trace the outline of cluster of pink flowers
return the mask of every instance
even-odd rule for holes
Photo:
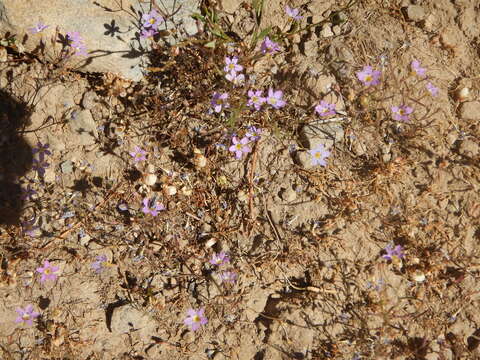
[[[356,73],[358,79],[362,82],[364,86],[374,86],[380,84],[381,72],[377,70],[375,70],[370,66],[365,66],[362,70]],[[408,122],[410,121],[410,116],[414,110],[413,108],[405,104],[391,106],[392,118],[397,121]],[[412,73],[422,78],[426,78],[426,69],[422,67],[420,61],[414,59],[411,63]],[[432,82],[427,82],[426,86],[426,90],[433,96],[437,96],[439,91],[440,90],[431,83]]]
[[[141,38],[147,39],[151,38],[157,34],[161,22],[164,22],[163,16],[162,18],[154,8],[148,13],[142,14],[142,21]]]
[[[238,64],[238,58],[235,56],[231,57],[225,57],[225,64],[224,70],[226,74],[225,76],[227,80],[228,80],[234,84],[234,85],[238,85],[244,82],[245,78],[244,74],[239,73],[244,69],[242,65]]]
[[[229,255],[224,252],[220,252],[219,254],[215,253],[209,261],[209,263],[215,266],[219,267],[224,266],[230,262],[230,258]],[[236,273],[232,271],[222,271],[218,273],[219,280],[223,283],[232,283],[236,282],[237,278],[237,273]]]
[[[271,105],[274,109],[280,109],[286,105],[286,101],[283,100],[283,92],[280,90],[276,90],[276,91],[269,87],[268,93],[266,97],[263,96],[263,92],[260,90],[249,90],[247,94],[249,98],[247,102],[247,106],[256,108],[254,109],[259,111],[264,103]]]
[[[253,142],[259,140],[262,132],[262,130],[253,126],[249,126],[245,135],[243,138],[239,139],[236,135],[232,136],[232,144],[229,148],[229,151],[235,154],[236,159],[241,159],[243,155],[249,153],[252,149],[250,145]]]

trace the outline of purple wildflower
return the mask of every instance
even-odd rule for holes
[[[142,24],[144,28],[149,28],[158,29],[160,22],[164,21],[163,17],[160,16],[154,8],[150,13],[146,13],[142,15],[142,19],[143,23]]]
[[[68,44],[68,46],[74,50],[74,54],[77,55],[81,55],[85,56],[87,53],[86,54],[86,49],[83,38],[80,36],[79,32],[67,32],[66,36]]]
[[[303,17],[299,15],[299,9],[294,8],[290,8],[290,6],[286,5],[285,10],[286,14],[293,19],[298,21],[302,19]]]
[[[36,269],[37,272],[42,274],[40,281],[43,283],[47,280],[51,280],[54,281],[56,280],[58,276],[57,272],[59,271],[59,267],[53,266],[50,264],[48,260],[45,260],[44,263],[43,267],[40,267]]]
[[[29,325],[30,327],[33,323],[33,320],[39,316],[40,315],[37,311],[36,313],[33,309],[33,306],[29,304],[24,308],[26,309],[18,308],[15,311],[20,315],[16,318],[15,323],[25,323]]]
[[[234,71],[231,71],[225,75],[226,79],[233,83],[234,85],[238,85],[244,82],[245,78],[246,77],[242,74],[239,74]]]
[[[156,202],[155,198],[154,198],[150,200],[148,198],[144,198],[143,203],[144,207],[142,208],[142,212],[145,214],[150,214],[154,217],[158,215],[159,211],[161,211],[165,210],[165,208],[163,204],[159,203]]]
[[[385,249],[386,253],[387,254],[382,255],[382,259],[383,258],[390,261],[395,257],[399,259],[403,259],[405,255],[404,254],[403,249],[401,245],[396,245],[394,248],[392,244],[388,244]]]
[[[283,93],[281,90],[274,91],[272,88],[269,88],[268,94],[266,100],[267,103],[271,105],[276,109],[278,109],[284,106],[285,106],[286,103],[283,99],[282,101]]]
[[[140,37],[144,39],[151,39],[159,32],[152,28],[148,29],[142,29],[142,33],[141,31]]]
[[[227,92],[222,94],[215,92],[214,93],[211,102],[210,102],[213,107],[213,111],[217,113],[221,112],[223,107],[224,108],[228,108],[229,106],[227,100],[229,96]]]
[[[335,113],[335,110],[336,104],[332,104],[325,102],[327,101],[322,100],[319,105],[318,104],[315,108],[315,113],[316,111],[319,115],[323,117],[336,114]]]
[[[102,272],[107,264],[108,264],[108,259],[106,255],[100,255],[95,258],[96,260],[95,262],[91,264],[91,268],[98,274]]]
[[[146,159],[147,152],[138,146],[134,146],[134,151],[128,153],[134,158],[134,162],[137,163],[141,161],[145,161]]]
[[[371,66],[365,66],[362,71],[355,73],[357,74],[357,78],[366,86],[375,85],[379,84],[380,80],[381,72],[376,70],[373,70]]]
[[[49,27],[49,25],[45,25],[41,23],[37,23],[35,27],[29,28],[28,27],[28,31],[32,34],[36,34],[41,32],[47,28]]]
[[[247,103],[247,106],[253,106],[256,110],[260,110],[261,107],[263,103],[265,103],[267,99],[263,96],[263,92],[260,90],[255,91],[253,90],[249,90],[248,93],[249,99]]]
[[[273,54],[281,50],[280,45],[279,47],[278,43],[274,42],[267,36],[266,36],[261,44],[261,48],[260,49],[263,54]]]
[[[207,318],[204,315],[204,308],[201,308],[198,310],[191,309],[187,310],[187,317],[184,321],[185,325],[189,326],[190,330],[194,331],[198,330],[201,326],[207,324],[208,322]]]
[[[38,142],[36,148],[35,146],[32,150],[32,154],[39,154],[39,157],[43,158],[46,155],[51,155],[51,153],[49,150],[49,144],[43,144],[40,142]]]
[[[238,277],[237,273],[230,271],[224,271],[219,273],[219,277],[221,281],[221,282],[225,282],[232,283],[236,282],[236,281]]]
[[[49,167],[49,163],[47,163],[45,159],[44,160],[42,156],[40,156],[40,159],[33,159],[32,164],[32,169],[38,173],[40,177],[44,177],[45,173],[45,169]]]
[[[440,90],[436,87],[430,82],[428,82],[426,86],[427,90],[429,91],[432,96],[437,96],[439,91]]]
[[[249,126],[247,129],[246,137],[247,137],[252,141],[256,141],[260,139],[262,131],[262,129],[257,128],[254,126]]]
[[[309,153],[312,157],[312,164],[315,165],[327,166],[326,158],[330,156],[331,153],[327,150],[325,148],[323,144],[319,144],[317,148],[308,151]]]
[[[230,258],[228,254],[224,252],[220,252],[220,253],[216,254],[218,253],[213,254],[213,255],[209,262],[213,265],[220,266],[225,264],[229,262],[230,260]]]
[[[232,138],[232,144],[229,148],[229,151],[235,153],[236,160],[237,159],[241,159],[244,153],[245,154],[251,152],[251,149],[249,145],[248,145],[250,141],[247,137],[245,137],[240,140],[235,136],[233,137]]]
[[[238,62],[238,58],[235,56],[231,57],[225,57],[225,61],[226,65],[224,68],[224,71],[228,73],[233,72],[239,72],[243,70],[243,66],[239,65]]]
[[[419,61],[415,59],[415,60],[412,61],[411,65],[412,69],[417,75],[421,77],[425,77],[426,69],[421,67]]]
[[[405,105],[400,105],[402,106],[392,106],[391,109],[393,113],[393,119],[398,121],[409,122],[409,114],[413,113],[413,108],[409,107]]]

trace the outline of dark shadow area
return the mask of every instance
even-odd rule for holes
[[[20,134],[27,124],[30,114],[29,107],[3,90],[0,90],[0,199],[0,225],[18,225],[24,202],[22,198],[22,190],[19,180],[31,167],[33,159],[32,149]]]

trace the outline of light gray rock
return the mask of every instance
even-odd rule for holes
[[[459,153],[467,156],[474,157],[478,156],[480,148],[478,144],[474,141],[471,139],[464,139],[459,146]]]
[[[6,0],[0,0],[0,32],[4,33],[8,31],[17,35],[17,40],[26,37],[24,47],[27,52],[37,48],[41,41],[45,44],[46,56],[50,61],[59,61],[58,55],[62,46],[57,40],[53,46],[50,40],[54,37],[57,29],[63,39],[67,32],[78,32],[84,41],[87,52],[86,56],[76,55],[65,61],[65,66],[82,71],[95,72],[109,72],[131,80],[138,81],[143,77],[143,68],[147,63],[145,52],[148,47],[148,41],[139,38],[142,14],[149,11],[146,5],[142,8],[138,0],[99,0],[98,2],[90,0],[76,0],[74,4],[68,0],[30,1]],[[160,11],[169,16],[175,13],[167,22],[160,25],[159,30],[176,28],[176,34],[183,35],[192,35],[197,32],[195,20],[190,17],[191,13],[198,10],[198,0],[175,1],[171,0],[163,0],[159,2]],[[35,27],[39,23],[50,26],[37,34],[28,30]]]
[[[69,122],[70,126],[70,129],[74,136],[72,140],[76,143],[80,145],[93,145],[98,137],[98,133],[95,122],[89,110],[82,110],[80,111],[76,111],[73,113]]]
[[[89,110],[94,107],[98,99],[98,98],[97,94],[93,91],[88,91],[83,95],[82,102],[81,104],[84,109]]]
[[[417,22],[421,21],[425,19],[426,15],[425,11],[422,6],[416,5],[409,5],[405,10],[408,20],[412,21]]]
[[[111,331],[117,335],[134,332],[138,334],[141,339],[145,340],[149,339],[151,335],[155,333],[156,325],[155,320],[139,310],[130,305],[123,305],[125,306],[118,307],[114,309],[111,320]]]
[[[321,143],[327,149],[331,148],[335,142],[343,141],[344,133],[343,127],[337,123],[322,123],[322,120],[319,121],[315,121],[305,125],[300,131],[300,141],[302,145],[306,148],[311,149],[317,148]]]
[[[465,120],[480,120],[480,101],[472,101],[468,102],[465,102],[461,105],[460,110],[460,117]]]
[[[295,201],[297,197],[297,193],[290,187],[287,187],[289,188],[283,190],[280,195],[281,199],[286,202],[291,202]]]
[[[73,170],[73,165],[72,161],[68,160],[62,162],[60,166],[62,173],[67,174],[72,172]]]

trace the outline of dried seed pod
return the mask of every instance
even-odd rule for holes
[[[192,192],[192,189],[189,187],[184,186],[181,190],[183,195],[187,196],[191,196]]]
[[[207,164],[207,160],[205,156],[197,149],[195,149],[194,152],[194,157],[193,162],[196,168],[202,168],[206,166]]]
[[[206,249],[207,248],[211,248],[213,246],[217,243],[217,240],[213,238],[209,239],[205,244]]]

